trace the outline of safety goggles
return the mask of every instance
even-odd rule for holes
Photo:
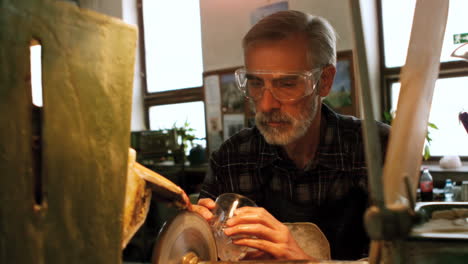
[[[265,89],[269,90],[275,99],[281,102],[293,102],[311,94],[314,90],[317,83],[316,78],[320,74],[321,68],[314,69],[310,71],[294,72],[272,71],[249,71],[244,68],[239,68],[235,73],[237,86],[246,97],[256,101],[260,100],[262,98]]]

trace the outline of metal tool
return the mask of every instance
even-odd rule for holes
[[[197,263],[202,260],[205,261],[217,261],[217,254],[215,240],[211,228],[204,218],[195,213],[186,211],[183,211],[164,225],[159,234],[157,242],[153,252],[152,264],[162,264]]]

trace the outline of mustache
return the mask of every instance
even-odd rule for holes
[[[270,112],[258,112],[256,116],[257,121],[262,122],[260,123],[275,122],[291,123],[294,121],[293,118],[286,114],[279,111],[274,111]]]

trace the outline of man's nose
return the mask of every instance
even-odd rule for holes
[[[263,112],[269,112],[274,109],[279,109],[281,105],[279,101],[275,98],[269,89],[264,89],[263,94],[263,95],[257,102],[257,110]]]

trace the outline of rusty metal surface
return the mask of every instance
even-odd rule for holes
[[[63,1],[41,0],[0,0],[0,263],[121,263],[122,220],[129,138],[136,30],[115,19],[82,9]],[[33,155],[32,151],[33,113],[31,100],[29,44],[35,38],[42,46],[42,75],[44,106],[41,111],[42,121],[36,123],[42,133],[41,144],[41,203],[35,205]]]

